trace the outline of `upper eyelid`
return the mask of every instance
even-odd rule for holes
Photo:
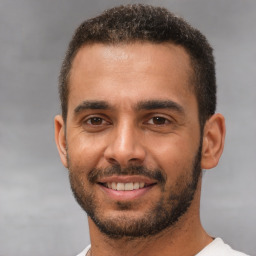
[[[176,121],[175,117],[169,115],[165,113],[153,112],[154,113],[150,112],[152,113],[148,113],[145,115],[138,118],[142,120],[142,122],[146,122],[155,117],[158,117],[163,118],[170,122],[174,122]],[[80,118],[80,121],[83,122],[92,118],[102,118],[104,122],[105,121],[110,123],[114,122],[112,120],[112,118],[107,115],[102,113],[99,113],[95,112],[97,113],[93,113],[85,115]]]
[[[172,118],[168,118],[164,116],[156,115],[149,118],[149,120],[150,120],[154,118],[161,118],[167,120],[168,121],[172,121],[170,119]]]
[[[148,121],[144,122],[145,123],[149,123],[151,119],[152,120],[154,118],[159,117],[163,119],[165,119],[165,123],[161,125],[165,125],[173,123],[173,120],[171,120],[167,118],[160,116],[154,116],[152,117],[146,120]],[[154,125],[156,124],[151,124]]]
[[[155,117],[158,117],[163,118],[171,122],[175,121],[176,119],[173,117],[167,114],[163,113],[150,113],[146,115],[145,119],[149,120]]]
[[[89,113],[91,114],[87,114],[83,116],[82,115],[82,119],[98,117],[99,118],[105,119],[109,119],[110,118],[106,115],[102,113]]]
[[[104,121],[108,123],[110,123],[110,119],[106,116],[102,114],[91,114],[86,116],[85,116],[81,118],[81,122],[85,122],[93,118],[100,118]]]
[[[85,121],[91,120],[95,118],[99,118],[100,119],[104,122],[107,122],[104,118],[96,116],[92,117],[90,117],[85,119]]]

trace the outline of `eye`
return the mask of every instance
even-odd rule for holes
[[[100,126],[107,125],[110,123],[103,118],[98,116],[93,116],[91,117],[90,117],[84,120],[84,125],[93,126]]]
[[[111,121],[107,116],[103,115],[97,115],[91,114],[93,115],[88,115],[88,116],[81,120],[81,126],[83,130],[84,131],[90,133],[97,133],[105,130],[111,127],[112,122]]]
[[[170,122],[169,120],[163,117],[157,116],[156,117],[152,117],[148,122],[149,124],[156,125],[162,125],[169,124]]]
[[[104,121],[103,118],[97,117],[92,117],[88,119],[87,118],[86,123],[92,125],[97,125],[95,126],[99,125],[102,125]]]

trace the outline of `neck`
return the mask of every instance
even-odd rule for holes
[[[151,256],[156,255],[167,256],[188,256],[195,255],[211,242],[212,238],[206,233],[201,224],[199,215],[200,193],[200,189],[198,189],[191,205],[187,212],[182,216],[174,226],[170,227],[156,235],[144,238],[132,238],[112,239],[101,233],[93,221],[89,217],[89,223],[91,242],[91,256],[119,256],[121,255],[126,256],[145,256],[143,255]]]

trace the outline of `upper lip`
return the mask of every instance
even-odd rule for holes
[[[136,175],[114,175],[112,176],[100,178],[97,182],[98,183],[109,183],[113,182],[120,183],[132,183],[139,182],[147,184],[153,184],[158,182],[156,181],[144,176]]]

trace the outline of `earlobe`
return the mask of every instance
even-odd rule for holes
[[[67,158],[66,143],[65,128],[65,124],[63,119],[61,115],[57,115],[54,120],[55,124],[55,141],[60,157],[61,160],[63,164],[66,168],[68,167],[67,162]]]
[[[204,129],[203,138],[202,150],[201,167],[203,169],[210,169],[215,167],[218,163],[224,148],[225,132],[225,121],[224,117],[220,114],[215,114],[209,118],[206,122]]]

